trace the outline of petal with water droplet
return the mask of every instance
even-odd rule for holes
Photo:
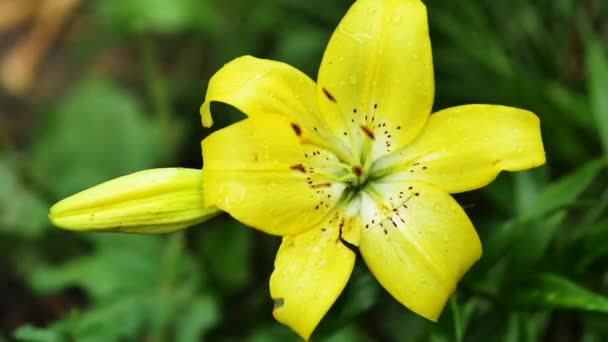
[[[510,107],[491,105],[466,105],[446,109],[432,115],[420,136],[409,145],[378,161],[371,171],[375,175],[387,175],[383,181],[398,181],[408,180],[426,182],[435,185],[452,193],[472,190],[486,185],[496,178],[500,171],[519,171],[545,164],[545,155],[540,130],[539,117],[528,111]]]
[[[434,94],[433,68],[425,5],[419,0],[359,0],[353,4],[334,32],[327,47],[319,70],[318,81],[318,94],[320,110],[325,119],[344,142],[359,149],[367,138],[359,132],[362,125],[376,132],[371,151],[374,157],[383,155],[402,146],[413,139],[421,130],[431,111]],[[350,130],[351,134],[344,135],[343,131]],[[357,82],[347,82],[354,78]]]
[[[280,235],[295,234],[309,229],[321,220],[338,202],[344,189],[344,184],[325,179],[318,173],[310,174],[311,166],[288,120],[283,116],[268,114],[259,114],[213,133],[202,142],[203,158],[203,185],[205,189],[205,204],[215,205],[246,224],[271,234]]]
[[[374,206],[378,215],[368,214],[370,218],[376,217],[375,222],[363,230],[359,247],[362,255],[370,270],[386,290],[401,303],[418,314],[433,321],[437,320],[447,300],[456,288],[457,283],[464,274],[481,256],[481,244],[474,228],[463,210],[449,194],[431,185],[413,182],[408,182],[385,184],[375,182],[364,191],[369,200],[368,209]]]
[[[351,274],[355,260],[355,254],[340,241],[341,220],[330,214],[329,218],[313,229],[302,234],[284,237],[276,258],[274,271],[270,280],[270,293],[275,302],[273,316],[282,323],[290,327],[304,339],[308,339],[312,332],[343,290]]]

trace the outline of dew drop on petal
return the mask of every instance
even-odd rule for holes
[[[244,199],[246,194],[246,189],[243,187],[236,187],[234,191],[234,201],[236,204],[240,204]]]

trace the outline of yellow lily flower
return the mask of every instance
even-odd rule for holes
[[[355,264],[355,253],[349,248],[356,246],[373,275],[393,297],[414,312],[435,322],[461,277],[481,257],[481,245],[477,234],[466,214],[450,194],[476,189],[489,183],[502,171],[518,171],[542,165],[545,160],[538,119],[533,113],[520,109],[491,105],[468,105],[446,109],[430,115],[434,93],[433,66],[425,5],[420,0],[358,0],[352,6],[333,33],[323,57],[316,83],[301,72],[283,63],[246,56],[232,60],[212,77],[201,111],[204,126],[212,126],[210,103],[218,100],[240,109],[248,118],[211,134],[202,143],[204,163],[203,182],[205,204],[216,206],[243,223],[265,232],[283,237],[270,281],[270,291],[275,303],[273,316],[307,339],[344,288]]]

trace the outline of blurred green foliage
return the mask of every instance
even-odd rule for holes
[[[45,215],[49,205],[64,196],[107,179],[145,168],[175,165],[201,167],[200,140],[210,131],[200,129],[198,112],[209,76],[231,58],[245,54],[281,60],[299,68],[314,78],[325,44],[351,1],[241,0],[149,0],[99,1],[89,1],[79,10],[66,38],[57,45],[67,65],[67,82],[57,84],[54,94],[41,93],[22,100],[21,110],[31,110],[35,119],[21,132],[7,132],[0,153],[0,337],[29,341],[111,341],[115,340],[176,341],[296,341],[295,335],[271,319],[272,302],[266,289],[279,239],[254,232],[224,215],[181,233],[164,236],[140,236],[69,233],[50,227]],[[401,306],[382,290],[360,262],[348,286],[312,338],[319,341],[608,341],[608,194],[606,164],[608,149],[608,6],[601,0],[428,1],[436,79],[436,109],[467,103],[495,103],[526,108],[540,115],[548,164],[528,172],[502,175],[486,189],[456,196],[480,232],[484,245],[484,256],[467,275],[446,308],[438,324],[428,323]],[[226,114],[220,121],[227,124],[241,117],[236,111],[220,107]]]

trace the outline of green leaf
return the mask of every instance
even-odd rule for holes
[[[562,208],[566,208],[574,203],[583,192],[591,183],[599,173],[599,172],[605,168],[607,163],[605,159],[591,160],[573,172],[563,177],[543,190],[533,205],[531,205],[527,211],[525,211],[520,220],[525,221],[540,218],[551,212]]]
[[[226,294],[230,294],[243,288],[251,279],[252,275],[251,258],[254,231],[235,220],[226,216],[222,216],[205,223],[206,230],[199,235],[200,249],[203,261],[218,290]]]
[[[32,325],[24,325],[20,327],[13,333],[14,337],[17,341],[38,342],[63,342],[68,340],[63,338],[60,334],[50,329],[36,327]]]
[[[504,342],[535,342],[541,340],[548,321],[548,315],[545,313],[533,313],[516,311],[512,311],[509,315],[507,324],[505,324],[506,331],[505,334]]]
[[[466,336],[468,327],[474,314],[475,314],[479,307],[480,300],[474,297],[465,299],[458,293],[454,293],[449,300],[437,324],[432,324],[432,330],[434,337],[456,342],[467,341]]]
[[[591,129],[595,126],[593,118],[591,114],[591,110],[588,97],[578,93],[571,89],[569,89],[563,84],[553,81],[549,81],[544,87],[544,91],[550,102],[563,113],[568,113],[567,117],[577,126],[583,127],[587,129]]]
[[[509,315],[508,320],[505,325],[506,332],[504,335],[503,342],[518,342],[522,340],[521,333],[520,314],[514,312]]]
[[[474,298],[467,301],[464,305],[460,305],[457,300],[457,296],[453,294],[448,303],[452,317],[454,335],[454,341],[459,342],[464,341],[464,337],[467,330],[468,326],[479,303],[477,299]]]
[[[367,268],[357,265],[354,269],[352,274],[346,287],[334,305],[314,333],[315,338],[323,338],[332,335],[353,320],[358,316],[371,309],[378,299],[380,293],[380,289],[378,284]]]
[[[27,238],[36,238],[41,236],[48,226],[47,210],[48,204],[41,199],[39,195],[26,187],[20,180],[14,166],[6,160],[0,155],[0,190],[0,234],[5,233],[9,233],[16,236]]]
[[[213,2],[206,0],[174,0],[170,1],[160,0],[125,0],[117,2],[99,2],[96,8],[101,17],[107,20],[111,26],[136,33],[142,32],[175,33],[190,29],[201,29],[207,32],[213,31],[220,23],[220,15]]]
[[[358,329],[356,324],[352,323],[343,327],[332,335],[323,340],[329,342],[352,342],[367,341],[363,336],[362,332]]]
[[[600,40],[599,37],[591,36],[587,39],[585,52],[587,76],[588,81],[587,86],[589,91],[592,111],[595,118],[597,130],[604,149],[605,154],[608,154],[608,62],[608,57]]]
[[[608,298],[592,292],[561,276],[550,274],[542,274],[533,278],[524,285],[513,291],[506,302],[518,307],[548,309],[573,309],[597,312],[608,313]]]
[[[574,260],[574,269],[576,273],[581,273],[588,269],[594,262],[598,261],[602,267],[600,258],[608,256],[608,244],[605,242],[608,241],[608,220],[603,220],[589,226],[583,227],[575,231],[567,237],[564,258],[568,260]]]
[[[38,267],[28,274],[28,280],[32,288],[42,293],[54,292],[69,287],[78,287],[91,297],[89,309],[54,323],[54,328],[65,336],[72,336],[79,341],[101,342],[126,339],[134,340],[145,331],[146,336],[164,339],[173,334],[178,335],[185,341],[193,341],[218,322],[220,308],[202,287],[193,260],[184,252],[182,234],[172,234],[165,240],[158,236],[146,236],[107,234],[89,235],[95,246],[94,253],[73,258],[63,264]],[[120,318],[120,324],[115,323]]]
[[[449,300],[448,304],[452,315],[454,331],[454,341],[459,342],[463,342],[464,332],[464,324],[460,306],[457,302],[456,296],[452,296]]]
[[[486,245],[484,255],[476,267],[480,271],[487,270],[495,265],[502,257],[508,253],[517,242],[525,238],[535,227],[535,220],[547,220],[549,215],[560,209],[566,209],[573,204],[606,165],[605,159],[591,161],[564,177],[546,187],[529,207],[521,216],[504,224],[501,229],[497,230]],[[556,231],[556,225],[562,219],[558,216],[553,219],[558,222],[548,221],[540,224],[545,226],[539,232],[533,233],[542,244],[543,250],[547,247],[550,239],[552,239]],[[538,259],[541,254],[535,253],[534,259]]]
[[[29,274],[30,285],[39,292],[44,293],[55,291],[71,286],[79,286],[95,299],[101,300],[126,291],[133,291],[139,289],[146,289],[159,285],[161,275],[158,271],[161,264],[163,245],[161,240],[153,236],[105,235],[95,235],[94,238],[97,243],[96,251],[92,254],[74,258],[62,265],[54,265],[42,266]],[[124,277],[126,273],[130,277]]]
[[[490,23],[482,8],[471,2],[458,4],[462,7],[461,13],[456,13],[452,8],[442,8],[442,6],[431,7],[431,12],[435,18],[434,22],[434,28],[450,39],[453,44],[460,47],[459,53],[469,54],[480,66],[486,67],[497,75],[504,76],[512,75],[513,65],[512,61],[508,58],[500,39],[495,36],[496,32],[489,27]],[[476,28],[475,34],[471,34],[472,27]]]
[[[201,341],[202,337],[207,331],[218,323],[220,319],[220,314],[217,301],[211,296],[202,296],[197,298],[191,303],[190,307],[180,314],[180,316],[177,320],[176,329],[176,342],[192,342]]]
[[[525,272],[536,267],[545,255],[566,217],[566,211],[560,211],[541,220],[536,220],[527,224],[522,224],[524,234],[517,244],[514,245],[511,252],[512,257],[511,262],[512,262],[511,269]]]
[[[541,181],[539,181],[538,173],[537,169],[521,172],[513,174],[515,193],[514,199],[515,203],[515,212],[519,215],[524,215],[528,209],[535,203],[542,190],[542,188],[545,184]]]
[[[279,341],[294,342],[302,340],[297,335],[286,326],[273,322],[269,324],[258,324],[254,329],[250,335],[246,340],[248,342],[256,342]]]
[[[148,304],[151,299],[147,293],[142,293],[123,296],[114,300],[108,300],[98,304],[81,313],[76,313],[65,321],[62,328],[65,332],[74,337],[79,341],[94,342],[113,341],[123,339],[132,340],[136,338],[150,308]],[[120,317],[120,324],[116,324],[117,317]]]
[[[48,226],[47,210],[48,204],[40,198],[38,194],[29,189],[21,181],[15,169],[16,166],[0,155],[0,192],[0,233],[9,233],[20,237],[29,238],[35,238],[40,237]]]
[[[45,184],[56,198],[61,198],[79,191],[90,186],[115,177],[151,167],[164,156],[161,131],[160,127],[145,116],[139,103],[127,90],[108,80],[100,79],[89,79],[77,83],[46,118],[46,126],[41,126],[33,147],[31,164],[34,173],[41,183]]]

